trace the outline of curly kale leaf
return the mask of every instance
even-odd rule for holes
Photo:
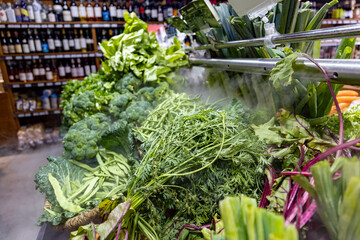
[[[107,129],[110,123],[109,117],[102,113],[98,113],[78,122],[71,127],[68,132],[64,137],[63,141],[64,149],[63,156],[68,159],[76,160],[81,161],[85,159],[91,159],[95,157],[98,150],[98,145],[101,138],[103,134]]]

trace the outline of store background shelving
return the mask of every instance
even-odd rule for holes
[[[3,126],[7,125],[12,127],[5,127],[12,136],[16,137],[16,133],[20,126],[41,122],[54,122],[54,126],[60,126],[60,120],[61,108],[47,110],[41,109],[37,109],[33,111],[18,111],[16,107],[15,96],[27,91],[38,92],[50,88],[55,88],[60,92],[63,85],[75,78],[71,78],[52,80],[16,81],[10,81],[8,75],[8,64],[16,64],[20,63],[24,64],[34,60],[51,61],[55,61],[63,59],[84,59],[95,59],[96,69],[99,70],[101,65],[100,59],[104,57],[98,46],[100,40],[98,34],[104,35],[104,31],[111,31],[111,29],[118,29],[120,34],[125,25],[125,21],[88,21],[84,22],[76,21],[68,22],[44,22],[40,23],[32,22],[19,22],[15,23],[5,22],[0,22],[0,32],[4,31],[5,34],[7,30],[22,32],[27,29],[47,32],[48,28],[52,31],[60,31],[64,29],[67,31],[79,30],[88,31],[90,36],[93,41],[93,46],[92,51],[60,52],[38,53],[4,54],[0,46],[0,65],[5,91],[3,95],[4,99],[3,106],[0,106],[0,111],[7,112],[7,116],[3,119],[7,122],[1,125]],[[164,21],[148,21],[148,25],[163,25]],[[54,1],[41,1],[46,5],[52,5]],[[14,4],[14,0],[5,0],[4,2]],[[172,4],[178,5],[182,1],[172,1]],[[157,1],[157,4],[164,4],[165,1]],[[130,1],[121,1],[121,3],[127,3]],[[74,1],[79,5],[80,1]],[[98,3],[102,6],[102,0]],[[76,78],[75,79],[81,80],[84,78]],[[90,1],[94,5],[95,1]],[[166,0],[166,5],[170,2]],[[51,121],[46,121],[47,117]],[[0,146],[2,140],[0,137]],[[67,4],[70,5],[70,0]]]
[[[90,21],[86,22],[72,21],[69,22],[46,22],[38,23],[32,22],[10,23],[0,23],[0,31],[6,31],[10,29],[17,31],[22,31],[28,29],[34,29],[45,30],[49,29],[55,31],[63,29],[69,30],[74,29],[88,29],[93,40],[93,51],[83,52],[65,52],[43,53],[17,54],[3,54],[0,46],[0,66],[4,80],[5,92],[8,98],[8,102],[6,107],[11,109],[11,118],[7,118],[7,124],[15,126],[15,130],[19,129],[20,126],[28,123],[29,121],[18,118],[37,118],[43,116],[48,116],[47,114],[41,115],[41,109],[39,116],[37,112],[30,113],[26,112],[17,112],[14,99],[14,92],[26,89],[34,89],[50,87],[55,87],[60,89],[70,79],[61,79],[56,81],[38,80],[30,82],[9,82],[6,63],[8,61],[27,61],[35,59],[53,60],[68,58],[95,58],[96,68],[100,69],[100,60],[104,55],[98,50],[98,43],[97,30],[110,29],[123,29],[125,22],[123,21]],[[330,18],[324,20],[322,27],[329,27],[350,24],[360,23],[360,19],[331,19],[331,14],[328,14]],[[334,48],[338,46],[339,40],[333,41],[323,41],[322,48]],[[319,9],[324,3],[328,2],[328,0],[316,0],[316,8]],[[161,21],[151,21],[147,23],[154,26],[165,23]],[[53,4],[53,1],[41,1],[47,5]],[[54,112],[57,113],[59,109],[52,111],[44,111],[50,113]],[[9,2],[13,3],[13,1],[5,0],[5,3]],[[174,2],[185,2],[183,1],[171,1]],[[347,1],[340,1],[341,4]],[[360,41],[356,44],[360,46]],[[79,4],[80,0],[75,2]],[[121,1],[125,3],[130,1]],[[12,132],[14,136],[16,131]],[[98,3],[102,6],[102,2]],[[157,1],[161,2],[165,1]]]

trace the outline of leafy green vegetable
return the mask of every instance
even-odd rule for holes
[[[54,225],[58,225],[65,220],[66,216],[71,217],[76,214],[60,211],[60,209],[55,208],[58,204],[53,188],[49,180],[48,174],[50,174],[59,182],[60,186],[64,186],[63,192],[69,193],[71,189],[75,188],[80,187],[82,179],[84,178],[84,170],[61,157],[48,157],[49,163],[45,166],[41,167],[35,176],[35,185],[37,189],[46,196],[46,198],[50,203],[52,207],[53,211],[44,211],[44,212],[40,217],[38,223],[45,222],[50,222]],[[59,215],[55,211],[61,212]]]
[[[158,105],[140,127],[135,130],[144,142],[143,146],[144,156],[128,183],[128,199],[132,199],[134,209],[139,212],[144,219],[161,238],[173,238],[176,234],[176,226],[163,233],[164,227],[174,220],[181,221],[175,225],[180,226],[189,223],[200,225],[210,221],[211,217],[218,213],[217,203],[227,195],[242,193],[259,199],[263,180],[264,166],[267,164],[263,152],[266,148],[264,144],[255,137],[249,126],[249,116],[243,109],[241,104],[235,101],[220,110],[208,108],[201,104],[197,105],[190,99],[180,95],[174,95]]]
[[[49,181],[52,186],[53,187],[56,198],[60,206],[65,210],[71,212],[80,212],[84,209],[77,205],[76,205],[68,200],[65,196],[61,189],[61,187],[59,183],[55,177],[53,177],[51,173],[48,173],[48,175]]]
[[[276,239],[281,239],[296,240],[299,238],[296,228],[290,224],[286,226],[283,216],[267,211],[265,209],[256,207],[256,200],[245,196],[239,197],[228,197],[221,201],[220,202],[220,207],[222,219],[224,223],[225,238],[229,240],[245,239],[243,240],[252,239],[263,239],[267,240]]]
[[[332,175],[335,173],[331,171],[330,165],[328,161],[323,161],[318,163],[311,168],[311,172],[315,182],[315,187],[303,176],[293,176],[292,178],[310,194],[315,199],[317,208],[320,216],[329,233],[331,239],[353,239],[360,231],[358,223],[360,211],[357,203],[360,195],[360,160],[356,157],[352,159],[336,159],[336,161],[341,161],[342,167],[342,175],[340,179],[333,179]]]
[[[115,207],[111,212],[108,217],[106,221],[98,225],[90,224],[80,227],[79,230],[72,232],[70,236],[70,240],[77,240],[84,239],[84,237],[89,238],[90,236],[94,236],[97,234],[95,233],[99,234],[100,239],[109,239],[111,234],[114,235],[113,231],[116,227],[122,220],[130,209],[131,204],[130,200],[126,202],[122,203]],[[94,240],[97,238],[93,238]]]
[[[123,154],[124,156],[128,156],[132,155],[132,152],[134,148],[134,141],[131,128],[129,126],[127,122],[123,120],[118,120],[111,125],[110,128],[103,133],[100,144],[105,148],[109,150],[117,152]]]
[[[95,157],[99,148],[98,147],[99,142],[103,134],[108,128],[109,123],[109,119],[104,113],[98,113],[78,122],[71,127],[68,132],[63,139],[64,150],[63,155],[66,159],[69,159],[81,161],[85,159],[91,159]]]
[[[147,28],[147,24],[138,18],[135,13],[126,13],[124,17],[126,24],[124,33],[118,36],[112,38],[108,41],[103,41],[100,46],[107,60],[103,62],[104,72],[117,71],[124,73],[132,72],[136,77],[141,79],[145,82],[157,82],[166,81],[172,84],[172,80],[168,77],[168,73],[172,72],[176,68],[188,65],[188,61],[187,56],[181,48],[180,41],[175,38],[174,41],[174,45],[166,49],[160,47],[158,43],[154,32],[148,33]]]
[[[49,164],[41,168],[35,177],[36,187],[40,189],[40,192],[44,193],[52,207],[46,209],[40,217],[38,223],[46,222],[50,222],[54,225],[58,225],[65,222],[66,219],[73,217],[81,213],[98,205],[102,200],[106,198],[122,192],[126,188],[125,183],[130,173],[130,168],[125,157],[123,155],[101,149],[97,154],[97,166],[93,168],[86,164],[75,161],[69,161],[62,158],[49,157]]]

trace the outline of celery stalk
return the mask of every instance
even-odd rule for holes
[[[281,19],[278,31],[281,34],[285,34],[286,32],[286,27],[288,19],[288,15],[290,10],[291,1],[294,1],[292,0],[285,0],[283,1],[282,2],[282,8]]]

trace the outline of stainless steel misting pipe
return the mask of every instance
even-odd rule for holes
[[[299,32],[288,34],[276,35],[271,37],[271,41],[274,45],[279,44],[293,43],[314,41],[327,39],[338,38],[344,38],[360,36],[360,24],[356,24],[354,25],[349,25],[337,27],[326,28],[308,31],[303,32]],[[223,43],[215,42],[211,44],[199,46],[194,48],[194,50],[199,50],[216,49],[238,47],[263,46],[265,42],[269,40],[268,38],[257,38],[253,39],[225,42]]]
[[[261,74],[266,75],[270,73],[270,71],[280,59],[215,59],[193,58],[189,58],[190,64],[194,66],[208,67],[219,70]],[[315,59],[327,72],[330,77],[332,82],[350,85],[360,85],[360,60],[356,59]],[[314,81],[325,81],[325,77],[316,66],[305,58],[299,58],[294,65],[295,74],[294,72],[294,78],[308,79]]]

